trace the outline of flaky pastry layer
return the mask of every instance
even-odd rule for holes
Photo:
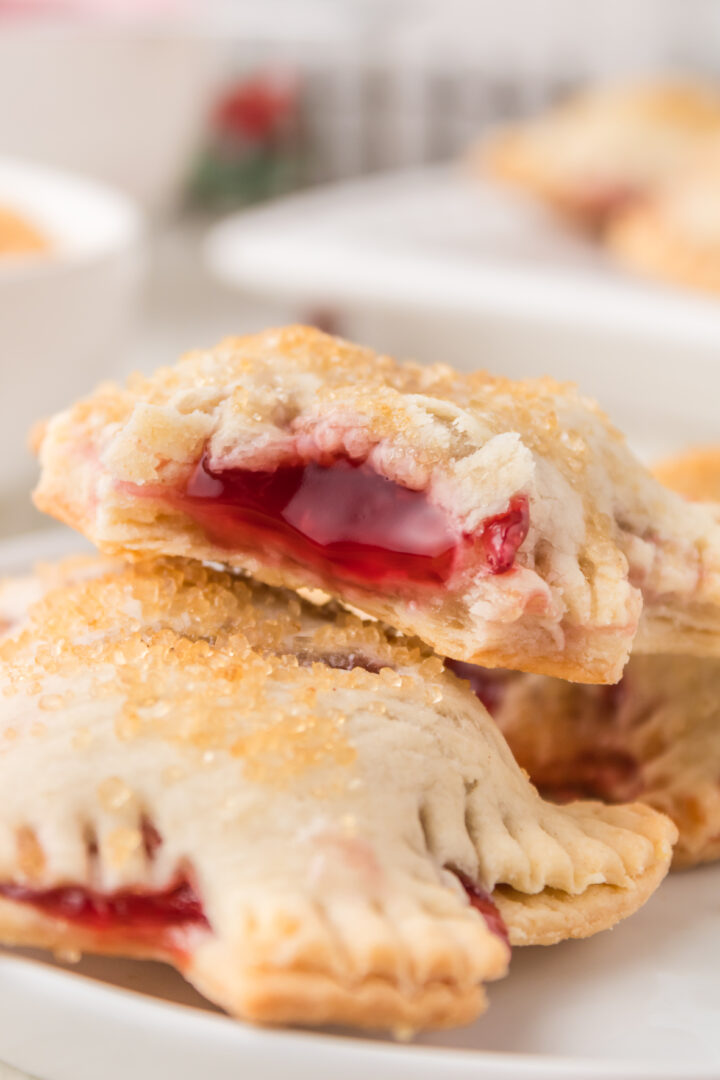
[[[40,448],[42,471],[35,497],[38,506],[83,531],[103,552],[133,556],[182,555],[242,568],[268,584],[325,589],[342,600],[430,643],[437,652],[460,660],[552,674],[586,683],[618,680],[634,639],[636,648],[655,650],[661,634],[664,649],[717,653],[720,624],[720,524],[705,507],[690,506],[658,484],[634,457],[600,410],[571,387],[548,379],[514,382],[480,373],[461,375],[446,367],[403,364],[307,328],[293,327],[224,342],[214,350],[196,353],[147,379],[136,376],[123,388],[108,385],[48,423]],[[435,521],[439,515],[458,545],[452,570],[442,582],[389,581],[381,584],[336,570],[331,549],[320,566],[302,554],[288,555],[267,531],[259,539],[241,531],[230,544],[201,524],[183,496],[201,467],[211,487],[236,470],[266,477],[285,466],[332,468],[339,461],[362,465],[400,494],[421,492]],[[500,539],[502,561],[491,563],[484,529],[504,530],[516,507],[527,513],[524,530]]]

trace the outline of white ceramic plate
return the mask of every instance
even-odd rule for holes
[[[47,1080],[239,1080],[368,1080],[571,1080],[696,1080],[720,1077],[720,866],[672,876],[641,912],[615,929],[587,941],[514,951],[510,977],[490,987],[490,1010],[468,1029],[425,1035],[410,1045],[334,1033],[258,1030],[230,1020],[202,1000],[176,973],[162,965],[91,957],[68,967],[39,953],[0,951],[0,1059]],[[0,573],[21,572],[35,561],[82,549],[83,543],[67,530],[53,530],[0,545]]]
[[[207,256],[216,273],[231,283],[286,292],[311,299],[366,300],[384,304],[403,303],[457,311],[490,309],[562,322],[577,321],[601,328],[610,320],[621,330],[660,338],[669,334],[693,342],[720,342],[720,304],[684,291],[663,289],[664,303],[658,306],[658,288],[621,273],[600,247],[580,237],[531,201],[448,165],[396,172],[325,187],[229,217],[211,230],[207,242]]]
[[[342,332],[389,352],[516,376],[553,374],[557,379],[571,379],[599,399],[622,428],[632,428],[648,444],[666,441],[668,429],[681,441],[720,439],[716,402],[720,384],[720,303],[689,292],[647,283],[626,274],[597,247],[560,224],[538,206],[449,166],[384,175],[313,191],[226,219],[209,233],[205,257],[217,277],[243,291],[294,299],[300,315],[321,313],[336,316]]]

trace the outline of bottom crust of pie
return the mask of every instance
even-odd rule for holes
[[[231,1001],[222,1000],[220,988],[211,975],[188,973],[188,977],[198,990],[240,1019],[266,1025],[350,1026],[367,1030],[389,1030],[400,1038],[421,1030],[450,1028],[470,1024],[487,1009],[487,997],[481,985],[461,987],[438,981],[429,983],[410,995],[392,981],[376,976],[370,976],[348,986],[344,986],[328,974],[306,971],[276,971],[261,969],[245,972],[242,989]]]
[[[191,952],[130,940],[120,935],[98,934],[49,917],[28,906],[0,898],[0,941],[3,945],[47,949],[57,954],[59,959],[76,960],[83,953],[165,962],[176,968],[201,994],[236,1018],[259,1024],[344,1025],[370,1030],[389,1030],[401,1037],[423,1029],[441,1029],[469,1024],[485,1011],[488,999],[481,984],[455,985],[443,980],[430,980],[424,986],[405,989],[391,979],[371,975],[345,985],[327,972],[307,970],[251,968],[225,976],[229,964],[226,954],[218,958],[218,943],[211,937]]]
[[[626,658],[625,653],[619,653],[618,639],[625,636],[622,631],[617,634],[610,630],[607,634],[607,648],[604,652],[600,646],[602,640],[598,635],[577,633],[566,636],[564,646],[553,655],[551,647],[535,655],[521,647],[516,651],[505,651],[497,649],[481,651],[473,655],[467,662],[481,667],[523,671],[529,669],[534,673],[573,682],[594,685],[602,684],[612,685],[620,679]],[[532,667],[528,662],[528,656],[532,656]],[[630,635],[625,638],[629,644]],[[446,655],[453,655],[449,650]]]
[[[526,895],[501,886],[493,894],[493,899],[509,929],[511,945],[552,945],[569,938],[582,939],[610,928],[642,906],[668,873],[669,855],[667,861],[655,863],[643,874],[636,878],[632,888],[621,888],[605,885],[593,885],[574,898],[552,889],[546,889],[536,895]]]
[[[351,1025],[358,1028],[391,1030],[399,1035],[423,1029],[467,1025],[484,1012],[487,1002],[483,986],[470,980],[428,979],[422,986],[373,974],[346,982],[323,970],[239,966],[213,933],[196,927],[188,930],[186,940],[177,935],[169,942],[139,941],[121,934],[98,933],[51,917],[26,904],[0,898],[0,940],[4,945],[46,948],[62,954],[93,953],[163,961],[173,965],[196,989],[235,1017],[263,1024]],[[642,906],[668,871],[676,829],[669,819],[640,804],[605,808],[605,814],[616,826],[636,828],[638,815],[643,819],[642,831],[654,845],[654,857],[648,869],[635,876],[631,885],[622,888],[601,884],[591,886],[576,897],[548,888],[535,895],[523,894],[501,885],[491,895],[507,925],[512,945],[549,945],[568,938],[583,938],[607,929]],[[504,974],[506,963],[500,953],[483,978],[492,979]]]
[[[625,626],[590,627],[586,629],[562,627],[561,644],[557,639],[557,627],[550,630],[534,625],[523,635],[516,626],[510,632],[504,624],[500,629],[501,643],[489,641],[476,651],[472,651],[477,644],[477,628],[470,624],[460,626],[446,613],[431,609],[426,613],[415,601],[403,601],[396,595],[385,597],[381,590],[365,597],[360,593],[352,596],[353,610],[384,621],[402,632],[431,643],[436,653],[488,668],[523,670],[580,683],[613,684],[620,679],[629,655],[636,627],[634,620]],[[141,548],[133,547],[137,540],[134,526],[122,524],[122,540],[99,543],[106,556],[134,560],[163,555],[179,555],[212,564],[220,563],[251,574],[256,580],[273,587],[317,591],[319,586],[300,568],[268,566],[251,554],[236,555],[216,547],[199,535],[188,534],[159,519],[151,536],[143,535]],[[52,512],[62,519],[62,508],[54,504]]]

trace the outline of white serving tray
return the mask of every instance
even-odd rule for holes
[[[555,1080],[705,1080],[720,1077],[720,865],[672,876],[640,913],[610,931],[583,942],[571,942],[551,948],[515,949],[509,977],[489,987],[490,1010],[468,1029],[427,1035],[406,1046],[387,1039],[330,1033],[260,1030],[230,1020],[206,1003],[172,970],[158,964],[90,957],[70,967],[34,952],[0,951],[0,1060],[46,1080],[307,1080]],[[36,561],[81,549],[82,541],[63,529],[0,544],[0,573],[20,572]]]
[[[678,289],[647,283],[624,273],[599,247],[576,235],[534,203],[470,175],[459,166],[444,166],[384,175],[320,189],[230,217],[210,231],[204,251],[213,274],[242,291],[292,299],[299,314],[337,315],[342,332],[394,353],[516,376],[549,374],[579,382],[584,391],[598,397],[621,427],[630,428],[647,444],[666,442],[671,428],[674,442],[720,439],[717,398],[720,387],[720,302]]]

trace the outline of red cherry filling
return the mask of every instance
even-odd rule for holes
[[[471,905],[482,915],[490,931],[503,940],[509,947],[510,945],[508,929],[498,909],[488,893],[474,882],[466,875],[459,871],[454,871],[465,890]]]
[[[197,522],[214,543],[225,549],[254,547],[303,564],[349,582],[374,585],[412,584],[442,585],[452,576],[462,555],[478,546],[490,573],[501,574],[512,568],[517,550],[528,532],[527,499],[522,495],[512,500],[507,511],[486,521],[476,535],[458,533],[443,510],[429,501],[426,492],[409,489],[377,474],[367,463],[358,464],[342,457],[325,466],[317,463],[283,465],[272,471],[238,469],[212,470],[205,457],[196,467],[183,491],[173,496],[172,503]]]
[[[23,885],[10,883],[0,884],[0,895],[10,900],[29,904],[50,917],[73,923],[96,932],[121,931],[127,933],[161,932],[166,929],[192,925],[209,927],[199,898],[190,883],[184,880],[161,892],[143,892],[123,890],[105,894],[79,886],[60,886],[48,889],[34,889]]]
[[[563,803],[579,799],[598,799],[612,803],[632,801],[642,793],[643,787],[639,764],[631,755],[619,750],[599,748],[582,752],[572,759],[546,763],[539,767],[530,769],[531,779],[543,796],[555,802]]]
[[[483,525],[481,538],[487,564],[492,574],[498,575],[506,572],[512,568],[517,551],[526,537],[529,527],[529,514],[527,497],[517,496],[511,500],[507,511],[486,520]]]
[[[417,581],[441,584],[451,575],[459,544],[464,543],[449,526],[444,512],[429,503],[424,493],[405,488],[376,474],[370,467],[341,459],[328,466],[314,464],[281,466],[274,471],[227,470],[213,474],[204,460],[189,480],[181,507],[201,524],[212,540],[223,547],[271,545],[285,556],[321,569],[331,564],[334,575],[348,580],[372,583]]]

